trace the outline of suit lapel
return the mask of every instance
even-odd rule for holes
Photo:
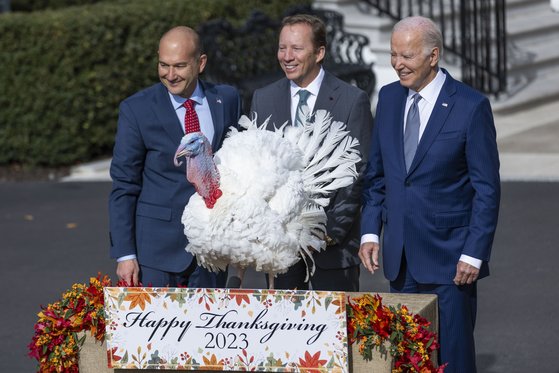
[[[274,113],[272,113],[271,121],[278,127],[282,125],[287,121],[291,125],[291,94],[289,81],[287,78],[283,78],[280,82],[280,85],[278,91],[278,95],[274,101],[273,108],[274,106]],[[261,118],[262,121],[267,118]]]
[[[397,155],[400,168],[406,175],[406,169],[404,151],[403,142],[404,125],[403,127],[404,119],[405,107],[408,89],[400,86],[402,88],[399,93],[398,97],[394,100],[395,104],[392,110],[394,110],[391,116],[395,119],[390,125],[390,131],[391,135],[390,137],[393,149],[396,150],[395,154]]]
[[[438,97],[424,132],[419,142],[415,156],[409,171],[411,173],[417,168],[431,146],[444,125],[448,116],[452,109],[455,102],[455,95],[456,89],[454,81],[448,72],[444,71],[446,75],[446,79],[444,84]]]
[[[214,129],[214,136],[211,142],[213,150],[219,148],[219,141],[223,138],[224,126],[223,98],[218,93],[214,86],[211,86],[202,81],[200,81],[203,90],[205,95],[211,112]]]
[[[160,83],[157,88],[154,99],[155,103],[154,107],[154,111],[159,123],[161,123],[164,129],[172,140],[178,144],[184,135],[181,129],[181,124],[178,119],[169,97],[168,91],[164,85]]]
[[[313,112],[323,109],[323,110],[327,110],[332,113],[336,104],[340,96],[338,92],[339,85],[337,81],[332,78],[331,74],[326,71],[317,97],[314,108]]]

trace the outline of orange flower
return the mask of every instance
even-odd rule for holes
[[[446,365],[436,366],[430,358],[429,353],[437,349],[438,345],[436,335],[429,330],[429,322],[421,316],[411,314],[406,306],[401,305],[388,307],[383,305],[381,297],[377,294],[373,296],[365,293],[362,297],[348,299],[348,323],[349,343],[359,343],[359,351],[365,360],[372,360],[372,350],[377,349],[382,353],[389,353],[394,359],[394,367],[393,372],[401,372],[442,373]]]
[[[337,298],[331,302],[331,304],[336,306],[339,308],[336,310],[336,314],[341,314],[345,308],[345,303],[344,305],[343,299],[339,298]]]
[[[243,301],[247,303],[248,304],[250,304],[250,300],[247,294],[250,294],[254,292],[253,290],[235,289],[237,290],[230,290],[229,293],[229,297],[236,302],[239,306],[241,305]]]
[[[78,352],[85,338],[76,339],[78,332],[88,330],[98,341],[103,339],[105,329],[103,307],[104,302],[103,293],[103,287],[112,285],[108,276],[102,277],[100,273],[97,278],[90,278],[90,284],[75,284],[63,294],[60,300],[44,308],[38,315],[39,319],[35,325],[35,333],[29,346],[29,355],[39,362],[38,372],[55,372],[78,373]]]
[[[216,355],[214,354],[213,353],[209,359],[204,356],[203,357],[203,365],[204,369],[209,370],[223,370],[223,361],[221,360],[218,361]]]
[[[300,358],[299,359],[299,367],[301,372],[305,372],[312,371],[312,369],[320,368],[324,366],[327,362],[327,360],[320,360],[320,351],[318,351],[313,355],[311,355],[307,350],[305,353],[304,360]]]
[[[129,310],[131,310],[138,306],[144,311],[146,302],[151,304],[151,297],[150,293],[149,293],[144,290],[140,289],[136,289],[129,292],[123,300],[130,302]]]

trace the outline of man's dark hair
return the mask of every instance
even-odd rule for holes
[[[311,27],[312,31],[312,38],[313,46],[317,49],[327,46],[326,35],[326,28],[324,22],[320,18],[313,15],[305,14],[296,14],[284,18],[281,25],[282,30],[285,26],[299,24],[307,24]]]

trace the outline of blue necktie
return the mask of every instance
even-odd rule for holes
[[[406,171],[410,171],[409,170],[417,149],[419,138],[420,117],[419,116],[418,103],[422,98],[417,92],[412,98],[413,102],[408,112],[407,117],[406,126],[404,134],[404,149],[405,155]]]
[[[306,90],[302,89],[298,91],[299,99],[295,115],[295,120],[293,126],[298,126],[302,124],[300,123],[303,119],[304,118],[300,118],[302,108],[307,106],[307,100],[311,93]]]

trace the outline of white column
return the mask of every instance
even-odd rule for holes
[[[550,0],[552,10],[555,12],[559,12],[559,0]]]

